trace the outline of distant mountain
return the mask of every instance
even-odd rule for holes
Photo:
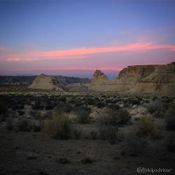
[[[61,84],[66,85],[78,83],[82,84],[80,83],[89,83],[90,81],[90,79],[86,78],[72,77],[63,76],[59,75],[60,76],[55,76],[56,79],[57,77],[57,79]]]
[[[27,86],[32,84],[33,80],[38,76],[0,76],[0,85],[27,85]],[[60,75],[56,76],[52,76],[50,77],[55,77],[57,79],[60,84],[65,85],[73,84],[78,83],[88,83],[90,80],[87,78],[71,77],[63,76]]]

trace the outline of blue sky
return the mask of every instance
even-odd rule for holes
[[[50,74],[66,74],[66,69],[69,73],[75,74],[81,76],[87,76],[81,71],[91,72],[95,69],[100,68],[109,74],[122,69],[122,68],[131,64],[158,64],[167,63],[175,60],[175,38],[174,34],[175,28],[175,1],[171,0],[80,0],[59,0],[55,1],[51,0],[0,0],[0,74],[37,74],[46,72]],[[115,49],[110,50],[111,47],[115,47]],[[80,49],[86,49],[84,52]]]

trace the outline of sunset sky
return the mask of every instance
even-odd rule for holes
[[[42,73],[84,77],[90,77],[95,69],[102,69],[109,77],[114,77],[118,71],[129,65],[142,64],[160,64],[169,63],[175,60],[175,0],[56,0],[0,0],[0,75],[33,75]]]

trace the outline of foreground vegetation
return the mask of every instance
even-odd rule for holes
[[[158,159],[165,159],[166,155],[175,154],[175,105],[175,99],[167,97],[140,97],[98,96],[73,96],[69,95],[51,96],[44,95],[38,96],[26,95],[1,95],[0,99],[0,128],[7,131],[9,133],[30,133],[40,134],[53,140],[59,140],[65,144],[72,140],[82,141],[84,144],[88,140],[95,143],[101,141],[112,145],[116,145],[118,150],[122,156],[141,157],[143,156],[148,157],[157,156]],[[82,164],[90,164],[96,161],[94,157],[88,153],[81,161]],[[68,158],[63,156],[57,161],[64,164],[71,164],[71,160]]]

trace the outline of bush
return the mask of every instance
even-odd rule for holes
[[[166,143],[166,150],[169,152],[175,152],[175,140],[173,136],[171,135],[167,137],[165,141],[166,141],[165,145]]]
[[[37,99],[33,105],[32,104],[32,109],[37,110],[43,110],[44,109],[44,105],[41,103],[40,99]]]
[[[30,114],[33,118],[37,120],[41,120],[42,118],[41,112],[32,110],[30,113]]]
[[[80,161],[82,162],[80,163],[85,164],[91,164],[95,161],[93,159],[89,157],[86,157]]]
[[[25,114],[25,111],[19,110],[18,109],[18,114],[22,116],[23,115]]]
[[[147,117],[144,117],[140,119],[138,124],[137,135],[141,137],[147,137],[155,139],[157,139],[161,137],[160,132],[160,131],[156,126],[151,118]]]
[[[167,104],[166,104],[158,99],[157,99],[153,101],[152,101],[146,105],[147,110],[152,114],[153,114],[154,117],[158,118],[162,118],[164,115],[167,109]]]
[[[13,127],[16,131],[28,132],[26,131],[40,131],[41,127],[41,123],[39,121],[35,120],[28,119],[24,118],[19,118],[21,119],[17,119],[15,122],[14,120]]]
[[[97,121],[98,125],[98,127],[99,135],[100,139],[107,140],[111,143],[115,143],[117,137],[116,133],[117,134],[118,127],[116,125],[115,119],[113,115],[109,115],[108,110],[107,111],[101,114],[100,115]]]
[[[121,109],[117,111],[116,114],[116,120],[117,124],[121,125],[126,124],[128,123],[131,117],[129,113],[127,113],[129,112],[123,109]]]
[[[105,126],[100,126],[99,129],[99,135],[100,139],[105,140],[107,140],[111,143],[115,143],[117,138],[117,134],[118,128],[115,126],[107,125],[103,125]]]
[[[89,118],[90,110],[87,108],[81,108],[83,109],[79,109],[75,112],[78,118],[78,122],[84,124],[91,122],[90,121],[90,116]]]
[[[61,102],[56,106],[55,111],[58,113],[68,113],[72,110],[72,106],[70,104],[63,102]]]
[[[6,104],[5,104],[1,102],[0,103],[0,114],[6,114],[8,112],[8,108],[7,108]]]
[[[130,118],[131,118],[129,114],[126,110],[122,109],[120,109],[116,111],[110,110],[112,109],[107,109],[104,113],[99,115],[99,117],[98,122],[99,122],[104,125],[111,125],[116,126],[117,124],[117,126],[121,125],[126,124],[129,122]]]
[[[95,140],[96,139],[98,138],[98,133],[95,131],[91,131],[90,134],[91,139]]]
[[[168,110],[165,115],[166,127],[166,129],[171,131],[175,131],[175,105],[173,104]]]
[[[141,154],[144,153],[145,149],[147,148],[148,144],[145,138],[141,138],[136,135],[132,133],[128,135],[125,141],[125,145],[123,147],[123,151],[128,154],[132,156],[136,156]]]
[[[119,108],[119,105],[115,104],[107,104],[108,108],[110,108],[112,110],[119,110],[120,106]]]
[[[78,139],[82,138],[81,137],[82,132],[80,128],[74,128],[73,131],[73,138]]]
[[[13,130],[13,119],[12,118],[8,118],[6,122],[6,129],[9,130]]]
[[[65,113],[54,113],[52,119],[45,120],[44,125],[44,129],[43,127],[44,132],[45,132],[51,137],[57,139],[69,139],[70,137],[71,132],[70,125],[70,121],[68,117]]]
[[[27,119],[19,119],[16,123],[15,127],[17,131],[31,131],[32,129],[32,127],[30,121]]]
[[[72,162],[68,159],[63,157],[64,158],[60,158],[56,161],[62,164],[70,164]]]
[[[99,115],[97,122],[99,127],[98,126],[99,131],[99,135],[101,139],[106,139],[110,141],[111,143],[115,143],[117,136],[118,126],[120,126],[124,124],[127,124],[130,119],[131,118],[129,114],[126,110],[122,109],[120,109],[116,111],[110,110],[112,109],[107,109],[107,110]]]

